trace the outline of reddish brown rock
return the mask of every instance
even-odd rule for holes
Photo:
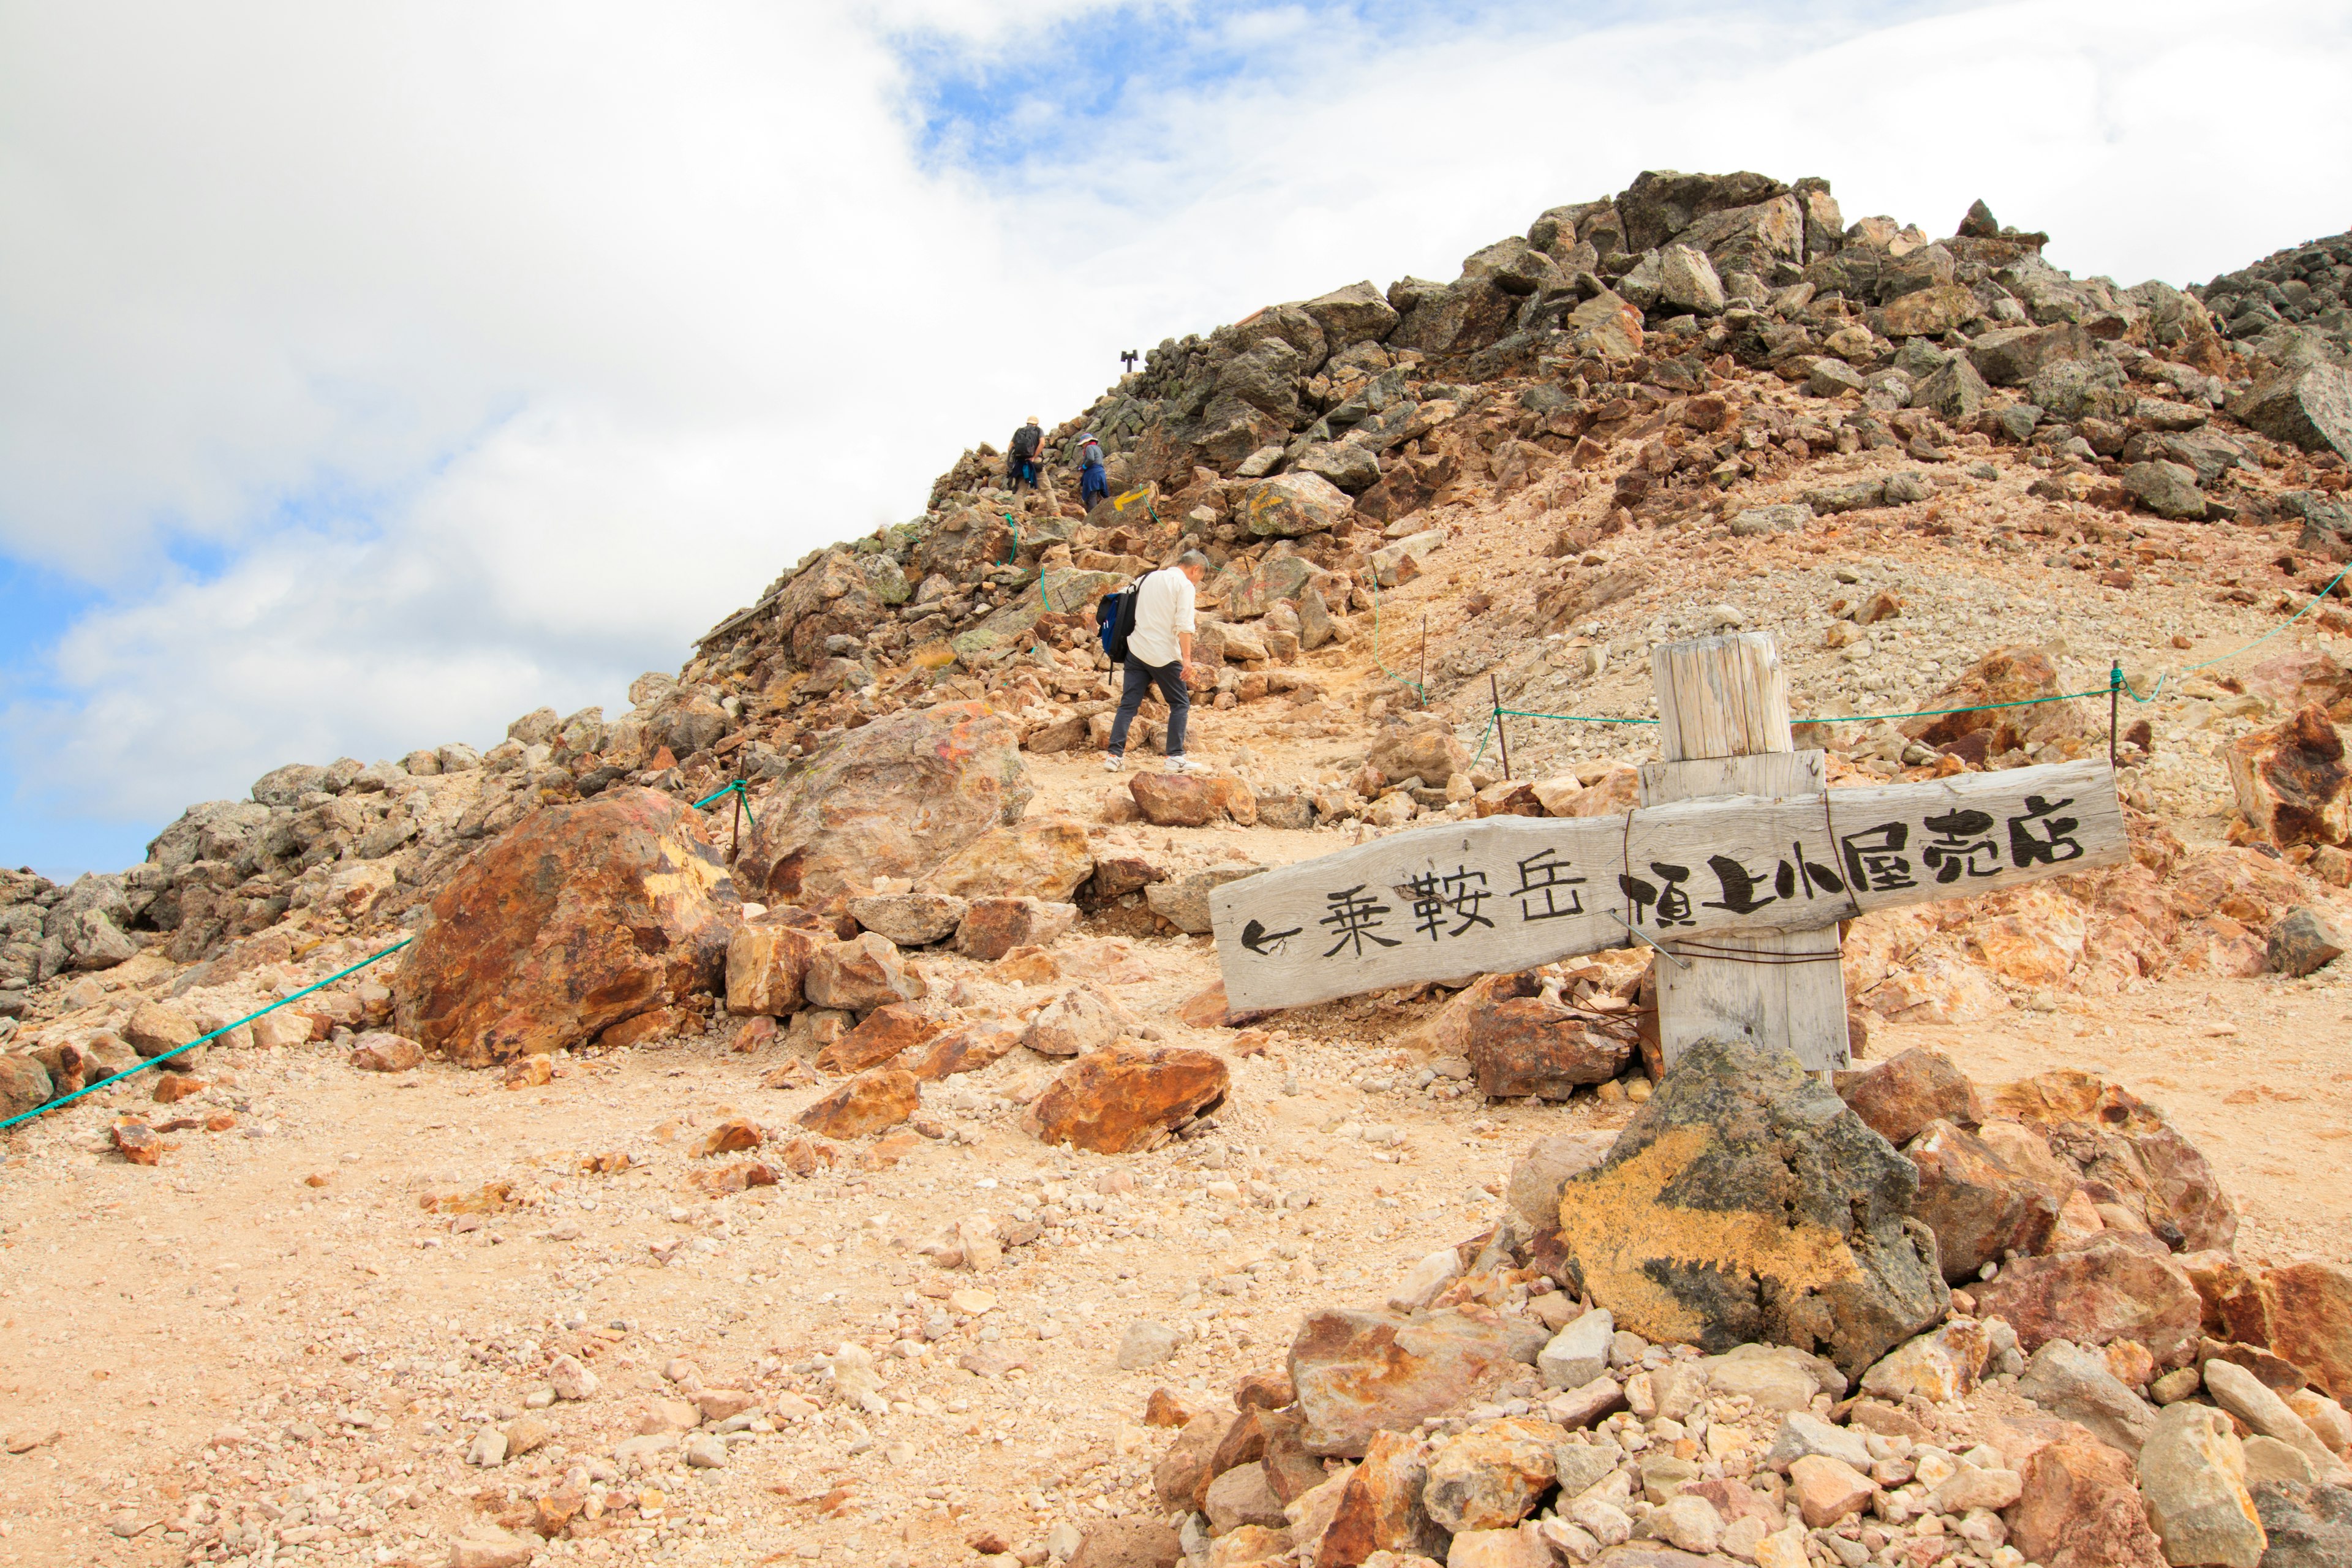
[[[1487,1321],[1447,1309],[1409,1320],[1381,1311],[1327,1310],[1308,1314],[1290,1345],[1286,1365],[1307,1423],[1302,1440],[1310,1451],[1326,1456],[1362,1454],[1376,1432],[1409,1431],[1423,1419],[1455,1409],[1490,1384],[1533,1363],[1548,1336],[1523,1320]]]
[[[775,1155],[787,1172],[797,1177],[807,1178],[820,1168],[829,1168],[836,1162],[837,1154],[833,1145],[804,1138],[793,1138],[779,1145]]]
[[[1405,1432],[1381,1431],[1368,1437],[1362,1459],[1346,1481],[1336,1510],[1313,1558],[1315,1568],[1359,1568],[1376,1552],[1403,1552],[1442,1558],[1446,1550],[1447,1533],[1430,1518],[1423,1503],[1429,1447]]]
[[[1957,1284],[1974,1279],[1986,1262],[1998,1262],[2009,1249],[2029,1255],[2043,1250],[2064,1198],[2062,1194],[2012,1169],[1980,1140],[1946,1120],[1930,1121],[1903,1151],[1919,1172],[1920,1184],[1911,1213],[1936,1232],[1939,1264],[1948,1281]]]
[[[2168,1568],[2160,1543],[2148,1523],[2129,1458],[2074,1428],[2077,1434],[2041,1446],[2021,1466],[2022,1494],[2005,1514],[2013,1547],[2043,1568]]]
[[[1153,1469],[1154,1489],[1163,1506],[1171,1511],[1199,1509],[1201,1497],[1215,1476],[1209,1464],[1239,1418],[1238,1413],[1212,1409],[1192,1416]]]
[[[829,934],[763,921],[738,928],[729,938],[726,963],[728,1008],[732,1014],[782,1016],[797,1011],[804,1005],[803,983],[817,952],[833,944]]]
[[[1244,826],[1255,824],[1255,795],[1237,779],[1224,775],[1165,773],[1144,772],[1131,776],[1129,789],[1145,819],[1157,826],[1205,826],[1228,816]]]
[[[1983,754],[1996,755],[2022,746],[2029,740],[2049,741],[2086,737],[2095,728],[2089,711],[2075,700],[2039,701],[2030,707],[1996,707],[1992,705],[2057,697],[2061,691],[2056,670],[2048,657],[2036,648],[2013,645],[1990,650],[1958,679],[1921,705],[1926,710],[1969,710],[1909,721],[1899,726],[1906,735],[1932,748],[1944,748],[1981,732]]]
[[[2352,1404],[2352,1270],[2335,1264],[2310,1262],[2267,1269],[2259,1283],[2270,1330],[2269,1348],[2304,1370],[2320,1388],[2340,1403]]]
[[[1286,1373],[1261,1372],[1245,1373],[1235,1384],[1233,1398],[1236,1410],[1260,1409],[1274,1410],[1289,1405],[1296,1398],[1295,1391]]]
[[[142,1058],[152,1058],[189,1044],[205,1033],[183,1007],[168,1001],[148,1000],[141,1003],[123,1029],[121,1037]]]
[[[692,816],[681,802],[650,790],[621,786],[576,805],[550,806],[525,818],[460,868],[436,896],[392,985],[398,1033],[465,1065],[478,1066],[585,1043],[612,1024],[719,985],[730,931],[740,918],[740,903],[720,857],[691,832]]]
[[[1179,1126],[1223,1100],[1229,1087],[1230,1072],[1222,1058],[1199,1049],[1120,1045],[1076,1057],[1032,1103],[1023,1125],[1049,1146],[1068,1143],[1099,1153],[1134,1152],[1159,1145]]]
[[[859,1075],[802,1111],[795,1120],[801,1125],[820,1135],[843,1140],[868,1135],[901,1123],[913,1114],[919,1102],[919,1081],[912,1073],[894,1068],[880,1068]]]
[[[133,1164],[151,1166],[158,1164],[167,1145],[146,1122],[135,1121],[115,1122],[111,1129],[111,1143],[127,1162]]]
[[[1096,869],[1086,826],[1067,817],[1042,817],[991,828],[927,875],[919,890],[969,900],[986,898],[1024,897],[1054,901],[1066,900]]]
[[[1020,1043],[1020,1034],[1013,1029],[982,1026],[967,1026],[948,1031],[895,1064],[922,1081],[935,1081],[951,1075],[978,1070],[1002,1058]]]
[[[2201,1302],[2191,1280],[2168,1257],[2153,1256],[2113,1237],[2104,1237],[2081,1249],[2038,1258],[2022,1258],[2006,1266],[1996,1279],[1970,1288],[1979,1316],[2006,1318],[2028,1352],[2056,1338],[2092,1347],[2124,1338],[2145,1345],[2161,1367],[2185,1365],[2200,1338]]]
[[[1947,1056],[1915,1047],[1867,1069],[1836,1073],[1834,1082],[1838,1094],[1864,1122],[1898,1148],[1918,1135],[1929,1123],[1939,1120],[1972,1129],[1984,1120],[1984,1111],[1974,1086]]]
[[[758,1148],[766,1136],[756,1124],[744,1118],[731,1118],[722,1121],[698,1142],[693,1153],[699,1157],[709,1157],[724,1152],[741,1152]]]
[[[1150,861],[1136,855],[1097,859],[1093,874],[1081,894],[1083,902],[1102,903],[1139,890],[1165,879],[1165,870]]]
[[[158,1104],[171,1104],[201,1091],[207,1085],[191,1074],[163,1070],[157,1074],[152,1099]]]
[[[1567,1100],[1578,1087],[1608,1081],[1622,1071],[1636,1046],[1631,1025],[1600,1017],[1539,996],[1492,998],[1470,1015],[1466,1052],[1482,1093],[1492,1099],[1535,1095],[1552,1100]]]
[[[896,945],[876,932],[864,931],[854,940],[824,945],[812,960],[803,986],[809,1005],[862,1014],[885,1005],[919,1000],[928,993],[920,972],[904,961]]]
[[[362,1035],[355,1042],[349,1059],[351,1066],[359,1070],[380,1072],[404,1071],[421,1065],[424,1052],[417,1043],[397,1034],[378,1031]]]
[[[829,1072],[856,1072],[879,1064],[940,1036],[945,1026],[901,1003],[877,1007],[858,1025],[823,1048],[814,1059],[816,1067]]]
[[[2237,1233],[2237,1213],[2207,1160],[2168,1121],[2159,1109],[2095,1075],[2072,1069],[2057,1069],[1999,1088],[1988,1097],[1988,1112],[2017,1121],[2045,1135],[2052,1152],[2087,1181],[2102,1183],[2140,1215],[2150,1231],[2177,1251],[2227,1250]]]
[[[687,1007],[671,1006],[652,1009],[605,1028],[598,1037],[598,1046],[609,1049],[624,1049],[656,1040],[671,1038],[692,1030],[698,1033],[702,1016]]]
[[[794,902],[829,908],[870,887],[875,877],[919,879],[993,826],[1018,823],[1033,791],[1013,726],[981,701],[941,704],[885,717],[848,731],[825,748],[782,797],[764,807],[738,863],[739,880],[771,903]]]
[[[1525,1517],[1558,1479],[1552,1447],[1566,1436],[1561,1428],[1549,1422],[1531,1418],[1510,1418],[1486,1423],[1438,1442],[1431,1458],[1423,1503],[1433,1518],[1451,1531],[1510,1529]]]
[[[2302,844],[2341,845],[2352,833],[2352,769],[2346,764],[2342,740],[2325,710],[2315,703],[2302,709],[2282,725],[2231,740],[2225,753],[2229,775],[2239,810],[2260,836],[2281,847]]]
[[[47,1103],[57,1090],[46,1064],[31,1057],[0,1057],[0,1120],[11,1118]]]
[[[1065,903],[1049,903],[1031,897],[978,898],[972,901],[957,930],[954,945],[958,952],[982,962],[1000,961],[1018,947],[1049,944],[1076,925],[1076,907]]]

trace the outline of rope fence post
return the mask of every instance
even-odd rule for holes
[[[1493,710],[1493,721],[1498,743],[1505,781],[1510,780],[1512,772],[1508,752],[1507,729],[1503,722],[1503,711],[1500,707],[1498,685],[1495,674],[1490,670],[1490,699]]]
[[[2110,767],[2117,766],[2117,735],[2120,693],[2124,682],[2118,658],[2111,662],[2110,682],[2108,693],[2110,700]]]

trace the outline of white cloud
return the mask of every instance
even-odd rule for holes
[[[1142,71],[1116,111],[1072,129],[1051,161],[986,172],[924,164],[895,38],[999,59],[1066,26],[1118,47],[1107,3],[470,6],[425,1],[394,8],[79,4],[0,11],[0,552],[96,582],[113,596],[58,647],[53,690],[2,711],[24,797],[0,811],[0,858],[41,859],[44,827],[71,810],[152,824],[285,761],[488,738],[524,708],[616,701],[637,668],[676,667],[690,638],[811,546],[911,515],[937,470],[1029,409],[1070,414],[1112,376],[1116,353],[1361,277],[1435,276],[1552,204],[1613,192],[1644,166],[1827,174],[1851,216],[1883,210],[1946,231],[1979,194],[2008,221],[2053,231],[2053,258],[2080,270],[2196,279],[2343,223],[2352,48],[2342,16],[2270,0],[2228,16],[2168,0],[1973,7],[1883,24],[1728,7],[1589,29],[1549,13],[1395,32],[1286,7],[1166,8],[1255,63],[1223,86]],[[197,578],[163,551],[204,541],[226,564]],[[1052,120],[1051,85],[1016,110]]]

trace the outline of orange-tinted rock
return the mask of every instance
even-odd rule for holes
[[[1307,1422],[1302,1439],[1309,1451],[1327,1456],[1362,1454],[1375,1433],[1409,1431],[1429,1415],[1453,1411],[1490,1384],[1531,1364],[1548,1339],[1533,1325],[1518,1320],[1490,1321],[1445,1309],[1408,1320],[1386,1311],[1325,1310],[1308,1314],[1290,1345],[1286,1366]]]
[[[699,1157],[709,1157],[719,1153],[747,1151],[759,1147],[766,1136],[760,1128],[747,1119],[731,1118],[722,1121],[698,1142],[693,1152]]]
[[[1996,1279],[1970,1287],[1979,1317],[2004,1317],[2016,1331],[2021,1345],[2029,1352],[2055,1338],[2086,1346],[2103,1345],[2116,1339],[2130,1339],[2147,1347],[2161,1367],[2183,1365],[2194,1352],[2200,1335],[2201,1301],[2189,1278],[2167,1257],[2153,1256],[2108,1235],[2078,1250],[2017,1260],[2006,1266]]]
[[[47,1103],[55,1093],[70,1091],[56,1089],[47,1064],[25,1055],[21,1057],[0,1057],[0,1120],[11,1118]]]
[[[1183,1559],[1181,1538],[1173,1527],[1153,1519],[1125,1519],[1097,1523],[1088,1530],[1066,1568],[1175,1568]]]
[[[800,1113],[796,1122],[820,1135],[845,1140],[879,1131],[906,1121],[919,1106],[919,1080],[909,1072],[894,1068],[880,1068],[859,1075]]]
[[[865,931],[852,941],[826,944],[813,958],[803,984],[809,1005],[863,1014],[883,1005],[921,999],[928,992],[920,972],[904,961],[896,945],[876,932]]]
[[[147,1123],[134,1121],[116,1122],[111,1129],[111,1140],[114,1147],[129,1163],[152,1166],[158,1164],[166,1144]]]
[[[730,1013],[781,1016],[798,1011],[804,1005],[803,985],[809,968],[820,951],[833,944],[824,933],[763,921],[738,928],[730,937],[726,960],[728,1007]]]
[[[1377,1552],[1409,1552],[1441,1558],[1446,1550],[1447,1533],[1429,1517],[1422,1500],[1427,1476],[1428,1447],[1405,1432],[1381,1431],[1368,1437],[1362,1461],[1348,1478],[1336,1510],[1313,1559],[1317,1568],[1358,1568]]]
[[[821,1050],[815,1059],[817,1067],[828,1072],[857,1072],[884,1062],[904,1051],[919,1046],[941,1033],[944,1026],[904,1005],[896,1004],[877,1007],[862,1022]]]
[[[1132,775],[1129,788],[1145,820],[1155,826],[1200,827],[1218,821],[1227,815],[1230,795],[1248,793],[1236,781],[1203,774],[1146,773]],[[1255,796],[1251,796],[1249,816],[1255,820]]]
[[[1093,875],[1079,894],[1081,901],[1091,903],[1106,902],[1164,879],[1166,872],[1151,861],[1138,856],[1122,856],[1097,859]]]
[[[192,1074],[166,1071],[158,1073],[152,1098],[157,1104],[173,1104],[199,1091],[207,1086]]]
[[[793,1138],[778,1145],[774,1152],[779,1163],[793,1176],[804,1178],[813,1175],[819,1168],[829,1168],[836,1162],[836,1152],[832,1145],[806,1138]]]
[[[1044,902],[1036,898],[980,898],[972,900],[957,931],[954,945],[959,953],[984,962],[998,961],[1020,946],[1045,946],[1076,926],[1078,912],[1073,904]]]
[[[2084,1435],[2064,1437],[2039,1447],[2021,1466],[2022,1495],[2006,1514],[2012,1547],[2043,1568],[2168,1568],[2161,1544],[2149,1526],[2130,1459],[2115,1448]]]
[[[2265,1270],[2259,1287],[2270,1327],[2269,1348],[2304,1370],[2320,1388],[2340,1403],[2352,1404],[2352,1270],[2335,1264],[2307,1262]]]
[[[1931,1122],[1940,1120],[1971,1129],[1985,1118],[1975,1087],[1946,1055],[1914,1047],[1867,1069],[1835,1073],[1835,1091],[1865,1123],[1898,1148],[1918,1135]]]
[[[975,1025],[958,1027],[938,1037],[894,1064],[921,1081],[936,1081],[949,1076],[982,1069],[1010,1053],[1020,1042],[1020,1034],[1009,1028]]]
[[[422,1047],[403,1036],[388,1032],[371,1032],[358,1037],[350,1057],[350,1065],[359,1070],[383,1072],[405,1071],[420,1065],[424,1055]]]
[[[1600,1017],[1538,996],[1491,999],[1471,1012],[1465,1049],[1482,1093],[1492,1099],[1536,1095],[1553,1100],[1567,1100],[1577,1087],[1612,1080],[1622,1070],[1636,1047],[1631,1024]]]
[[[1514,1527],[1553,1486],[1557,1477],[1552,1447],[1565,1436],[1561,1428],[1539,1418],[1513,1418],[1485,1423],[1468,1431],[1439,1440],[1430,1461],[1423,1503],[1433,1519],[1449,1531],[1499,1530]]]
[[[2352,834],[2352,769],[2346,765],[2343,742],[2325,710],[2315,704],[2303,708],[2282,725],[2231,740],[2226,752],[2228,773],[2240,812],[2262,837],[2283,847],[2301,844],[2340,844]]]
[[[1244,1374],[1235,1384],[1233,1398],[1236,1410],[1260,1409],[1274,1410],[1288,1406],[1296,1398],[1295,1390],[1286,1373],[1260,1372]]]
[[[989,829],[928,874],[920,890],[966,900],[1003,897],[1028,897],[1052,901],[1066,900],[1096,868],[1085,826],[1066,817],[1042,817]]]
[[[2352,672],[2326,652],[2314,649],[2293,651],[2268,658],[2247,670],[2242,678],[2246,690],[2293,710],[2315,704],[2339,721],[2352,721]]]
[[[1099,1153],[1135,1152],[1159,1145],[1185,1121],[1223,1100],[1229,1087],[1230,1072],[1222,1058],[1200,1049],[1120,1045],[1076,1058],[1032,1103],[1023,1124],[1049,1146],[1066,1142]]]
[[[2237,1230],[2237,1212],[2204,1156],[2169,1124],[2159,1109],[2091,1074],[2070,1069],[2057,1069],[1999,1088],[1988,1097],[1988,1112],[2015,1120],[2045,1135],[2054,1154],[2063,1158],[2086,1180],[2102,1183],[2124,1200],[2167,1245],[2181,1251],[2229,1248]]]
[[[719,855],[692,835],[691,815],[679,801],[650,790],[622,786],[576,805],[550,806],[530,816],[461,867],[436,896],[392,985],[400,1034],[465,1065],[478,1066],[584,1043],[612,1024],[719,985],[729,932],[740,917],[740,903]]]
[[[1999,1261],[2007,1250],[2031,1255],[2044,1248],[2064,1195],[2012,1169],[1980,1140],[1948,1121],[1932,1121],[1903,1151],[1919,1173],[1921,1184],[1911,1213],[1936,1232],[1939,1264],[1948,1280],[1958,1285],[1973,1278],[1987,1262]]]
[[[920,879],[993,826],[1017,824],[1033,791],[1013,726],[982,701],[946,703],[890,715],[847,731],[820,752],[786,794],[763,809],[737,864],[740,881],[769,901],[826,906],[844,903],[880,877]]]
[[[658,1040],[668,1039],[700,1027],[701,1016],[685,1006],[669,1006],[651,1009],[607,1027],[598,1037],[598,1045],[608,1049],[624,1049]]]
[[[1197,1509],[1202,1493],[1214,1477],[1209,1467],[1211,1460],[1239,1417],[1238,1413],[1211,1409],[1192,1417],[1154,1468],[1154,1489],[1164,1507],[1171,1511]]]
[[[753,1054],[774,1043],[778,1037],[778,1030],[773,1017],[762,1015],[751,1017],[736,1030],[730,1041],[730,1049],[740,1054]]]
[[[2095,727],[2087,710],[2074,700],[2041,702],[2033,706],[1988,709],[1990,705],[2054,697],[2062,690],[2055,668],[2045,655],[2036,648],[2016,646],[1993,648],[1962,676],[1920,706],[1924,709],[1976,709],[1903,722],[1903,733],[1931,747],[1944,747],[1984,731],[1984,751],[1994,755],[2022,746],[2028,740],[2051,741],[2087,736]]]

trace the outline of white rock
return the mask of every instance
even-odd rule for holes
[[[1548,1386],[1554,1389],[1578,1388],[1603,1375],[1608,1370],[1609,1349],[1614,1331],[1613,1317],[1606,1308],[1596,1308],[1565,1325],[1538,1353],[1538,1366]]]
[[[1389,1308],[1401,1312],[1410,1312],[1424,1307],[1461,1275],[1459,1255],[1450,1247],[1428,1254],[1410,1269],[1388,1299]]]

